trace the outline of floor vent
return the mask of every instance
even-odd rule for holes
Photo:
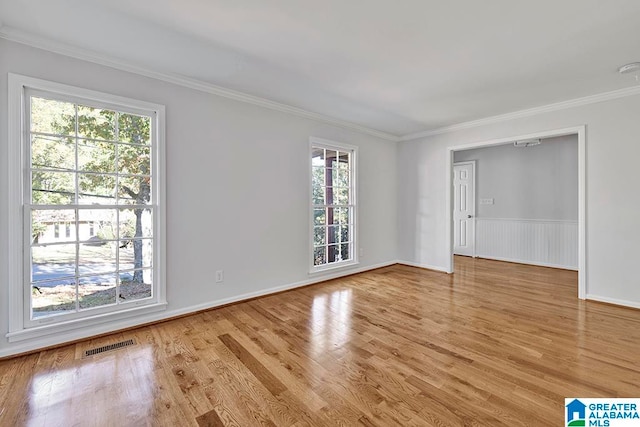
[[[94,355],[102,353],[119,349],[128,346],[135,345],[135,341],[132,339],[128,339],[130,340],[123,341],[116,343],[96,348],[88,350],[84,352],[83,358],[89,357]]]

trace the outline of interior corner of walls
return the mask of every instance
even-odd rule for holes
[[[434,271],[439,272],[450,274],[452,272],[450,272],[444,267],[433,265],[415,262],[402,260],[397,260],[397,263],[403,265]]]

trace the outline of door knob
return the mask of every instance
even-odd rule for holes
[[[467,218],[472,218],[472,215],[467,215]]]

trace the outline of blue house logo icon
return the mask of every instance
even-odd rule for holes
[[[567,411],[566,417],[567,423],[567,427],[572,427],[585,426],[585,415],[586,405],[579,400],[575,399],[566,405]]]

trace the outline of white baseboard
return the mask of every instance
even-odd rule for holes
[[[587,294],[585,299],[589,300],[607,303],[622,306],[631,308],[640,309],[640,302],[629,301],[595,295],[591,294]]]
[[[499,257],[480,255],[475,255],[474,258],[479,258],[493,260],[509,262],[539,266],[555,268],[576,271],[579,269],[573,266],[568,266],[550,263],[532,261],[515,259],[503,257]]]
[[[306,280],[243,294],[223,299],[205,303],[176,310],[172,310],[166,313],[169,315],[164,318],[169,318],[183,315],[214,308],[251,299],[298,288],[338,278],[368,271],[396,264],[396,260],[353,269],[347,269],[341,270],[332,274],[327,274],[317,275],[314,272],[314,277]]]
[[[450,274],[450,272],[446,270],[448,269],[442,267],[425,264],[418,263],[407,261],[401,260],[397,260],[397,263],[400,264],[415,267],[431,270],[432,270],[445,273]]]
[[[100,324],[89,328],[78,330],[73,330],[45,337],[22,341],[18,344],[0,350],[0,358],[11,356],[48,347],[62,345],[66,343],[88,338],[94,336],[111,333],[116,333],[120,330],[136,327],[189,314],[255,298],[298,288],[333,279],[393,265],[399,263],[394,260],[388,262],[352,269],[346,269],[330,274],[315,275],[311,278],[305,280],[226,298],[207,302],[178,309],[164,311],[132,319],[131,318]]]

